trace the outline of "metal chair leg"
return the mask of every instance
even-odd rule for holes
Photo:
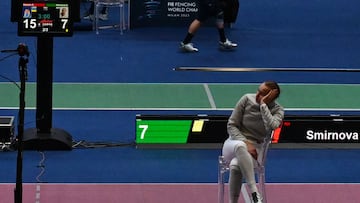
[[[219,156],[218,159],[218,192],[218,203],[224,203],[224,173],[226,173],[227,169],[224,161],[225,161],[223,156]]]

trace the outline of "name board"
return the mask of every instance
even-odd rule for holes
[[[360,123],[360,116],[286,116],[280,129],[278,133],[278,143],[359,143]]]

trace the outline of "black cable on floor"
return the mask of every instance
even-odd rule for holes
[[[40,168],[40,172],[38,176],[36,177],[37,183],[41,183],[44,182],[40,180],[41,176],[45,173],[45,163],[44,165],[45,159],[45,153],[41,151],[38,152],[41,154],[42,158],[39,163],[37,167]]]
[[[83,141],[73,142],[73,149],[79,149],[96,148],[100,148],[117,147],[122,147],[135,146],[135,142],[128,143],[118,142],[90,142],[82,140]]]

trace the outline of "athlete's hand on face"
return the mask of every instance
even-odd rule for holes
[[[278,94],[278,90],[277,89],[273,89],[271,90],[261,99],[261,103],[263,103],[267,104],[273,102],[271,101],[275,101],[274,100]]]

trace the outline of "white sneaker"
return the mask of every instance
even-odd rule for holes
[[[91,15],[84,16],[83,19],[92,21],[93,19],[94,21],[94,15],[90,14]]]
[[[219,44],[221,49],[229,50],[233,49],[237,47],[237,44],[230,41],[231,40],[226,39],[226,40],[225,42],[221,42],[220,40]]]
[[[260,194],[256,192],[252,193],[252,195],[253,203],[262,203],[262,198]]]
[[[99,19],[104,21],[108,20],[108,14],[106,13],[104,14],[99,14]]]
[[[194,47],[192,43],[189,43],[185,44],[182,42],[181,41],[180,48],[181,50],[185,52],[198,52],[198,49]]]

